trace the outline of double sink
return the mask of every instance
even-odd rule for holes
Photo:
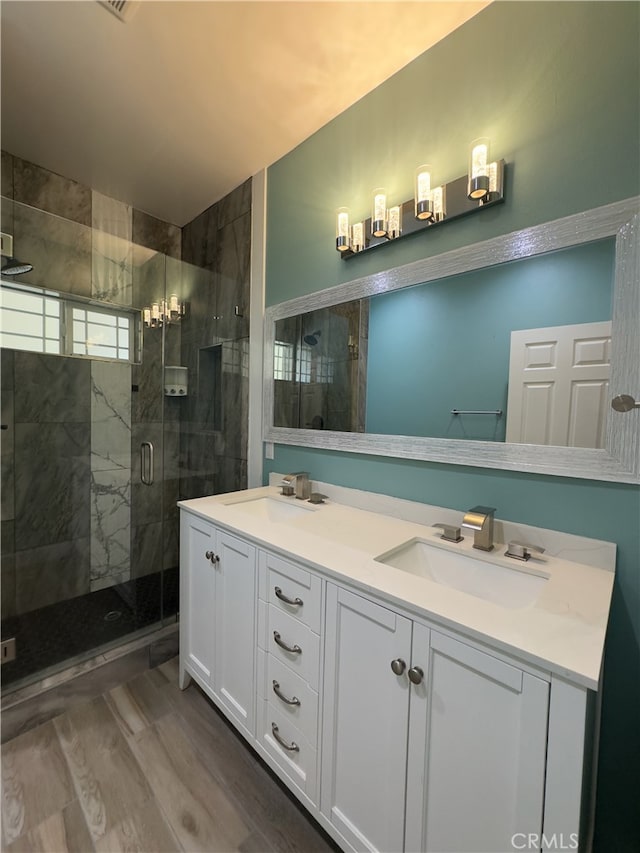
[[[508,565],[513,559],[482,553],[475,554],[460,553],[458,545],[443,544],[439,535],[433,532],[433,542],[426,538],[412,538],[375,557],[376,562],[392,567],[429,581],[493,603],[508,609],[521,609],[533,605],[542,593],[550,575],[537,565],[530,567],[527,563]],[[312,514],[324,512],[321,507],[312,507],[305,503],[293,502],[291,498],[279,498],[272,495],[230,501],[227,505],[255,518],[276,523],[293,523]]]

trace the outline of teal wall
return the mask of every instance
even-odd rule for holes
[[[638,194],[640,187],[639,80],[640,6],[636,3],[592,2],[502,3],[497,1],[268,169],[266,284],[266,304],[273,304],[400,264]],[[495,505],[501,518],[611,541],[618,545],[617,575],[607,643],[596,824],[596,849],[604,853],[640,850],[640,513],[640,490],[632,486],[277,446],[274,460],[265,462],[265,478],[270,471],[309,470],[311,478],[463,510],[479,502]],[[392,200],[411,198],[414,167],[427,160],[437,167],[434,177],[439,183],[466,173],[468,142],[481,135],[491,136],[494,155],[508,162],[506,202],[474,216],[415,235],[377,251],[343,263],[334,248],[334,210],[347,203],[355,216],[368,215],[370,190],[386,184]]]
[[[473,416],[453,417],[450,410],[502,410],[506,415],[510,352],[510,334],[512,330],[611,320],[615,241],[607,240],[379,295],[370,299],[366,411],[366,432],[376,433],[504,441],[506,417]]]

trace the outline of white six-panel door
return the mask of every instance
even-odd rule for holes
[[[515,331],[511,333],[511,344],[506,434],[506,442],[596,448],[604,447],[611,351],[611,321]]]

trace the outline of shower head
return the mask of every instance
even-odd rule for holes
[[[318,338],[321,334],[320,329],[314,332],[303,337],[303,339],[306,344],[310,346],[315,346],[318,342]]]
[[[30,263],[22,262],[14,257],[8,256],[3,259],[1,271],[1,275],[13,276],[22,274],[30,271],[34,268]]]

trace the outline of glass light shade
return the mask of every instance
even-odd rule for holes
[[[169,309],[172,319],[176,319],[180,314],[180,310],[178,296],[175,294],[171,294],[169,300]]]
[[[361,252],[365,247],[365,235],[364,222],[353,223],[351,238],[351,246],[353,252]]]
[[[468,178],[468,197],[472,200],[481,200],[489,191],[489,139],[484,137],[474,140],[471,145]]]
[[[151,305],[151,326],[157,326],[160,321],[160,307],[159,303],[155,302]]]
[[[443,186],[439,186],[431,190],[431,198],[433,213],[433,217],[435,221],[441,221],[445,216],[445,194]]]
[[[378,237],[386,236],[387,229],[386,189],[382,188],[378,188],[374,190],[373,198],[372,217],[371,229],[373,236]]]
[[[151,324],[151,309],[147,307],[146,306],[143,310],[143,321],[146,326],[150,326]]]
[[[498,181],[498,162],[493,162],[488,165],[489,183],[489,193],[491,194],[499,192]]]
[[[388,235],[390,239],[394,239],[400,236],[401,232],[401,205],[397,205],[390,208],[388,212]]]
[[[415,181],[415,217],[420,220],[427,220],[431,218],[433,213],[431,198],[431,166],[427,164],[421,166],[416,170]]]
[[[336,213],[336,247],[339,252],[344,252],[350,250],[349,235],[349,209],[345,207],[340,207]]]

